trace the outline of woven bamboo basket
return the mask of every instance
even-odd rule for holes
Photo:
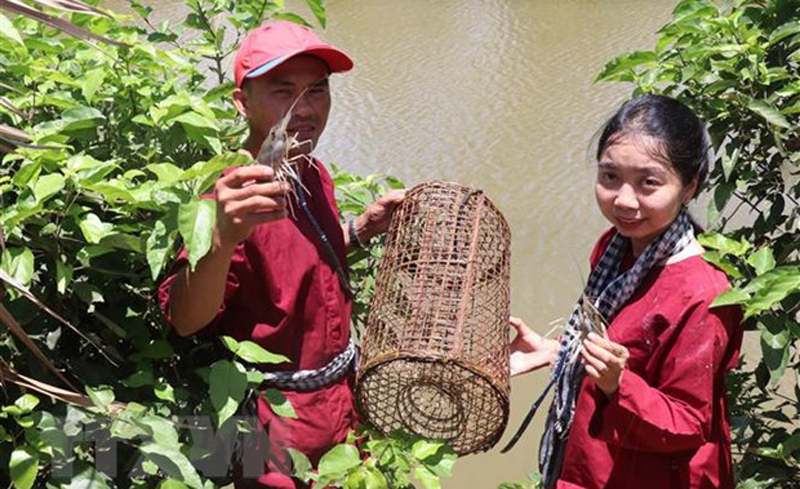
[[[509,310],[510,234],[507,222],[497,208],[482,192],[453,183],[436,181],[412,188],[393,216],[375,284],[376,291],[363,339],[362,354],[356,388],[357,404],[363,417],[385,434],[399,430],[429,438],[447,441],[458,454],[465,454],[489,449],[499,440],[507,424],[509,408],[508,321]]]

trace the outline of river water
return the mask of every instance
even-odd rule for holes
[[[406,0],[327,0],[329,24],[324,36],[352,54],[355,70],[333,79],[334,109],[317,153],[325,160],[359,173],[386,172],[397,175],[410,186],[430,179],[447,179],[482,188],[504,213],[512,229],[512,312],[542,334],[550,328],[548,324],[568,314],[588,274],[588,253],[606,225],[595,206],[592,187],[594,174],[592,143],[597,130],[631,92],[630,84],[593,84],[593,80],[608,59],[629,50],[652,48],[656,30],[668,20],[674,0]],[[501,481],[523,481],[535,462],[545,412],[544,408],[512,453],[500,455],[498,447],[489,452],[465,457],[456,463],[454,477],[444,482],[444,489],[494,489]],[[507,441],[548,379],[547,370],[512,380],[511,420],[501,445]]]
[[[667,21],[677,0],[326,0],[329,24],[322,36],[344,49],[355,59],[354,71],[333,77],[334,108],[317,154],[325,161],[361,174],[383,172],[398,176],[410,186],[431,179],[446,179],[481,188],[501,209],[512,228],[512,312],[542,334],[551,328],[549,324],[568,314],[588,274],[588,253],[606,224],[595,206],[592,187],[594,174],[592,143],[598,129],[630,93],[630,84],[593,84],[594,79],[607,60],[626,51],[653,47],[656,30]],[[453,478],[445,480],[444,489],[494,489],[501,481],[522,481],[535,466],[544,408],[514,451],[501,456],[497,449],[458,460]],[[511,420],[501,444],[507,441],[548,379],[548,372],[542,371],[512,381]],[[157,15],[181,19],[183,2],[160,2]],[[311,19],[302,2],[288,2]]]

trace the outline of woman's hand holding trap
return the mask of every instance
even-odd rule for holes
[[[530,329],[519,317],[509,317],[509,324],[517,331],[517,335],[511,343],[509,348],[510,356],[509,360],[510,368],[510,375],[513,376],[532,371],[551,364],[555,361],[559,345],[557,340],[545,338]]]

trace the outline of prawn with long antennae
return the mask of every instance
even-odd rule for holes
[[[258,154],[255,159],[256,163],[268,166],[275,171],[275,180],[292,183],[290,192],[295,196],[298,203],[323,245],[324,252],[335,269],[343,289],[350,295],[349,281],[343,266],[327,235],[309,208],[304,193],[310,195],[310,191],[303,185],[298,166],[298,161],[303,161],[314,167],[314,160],[303,152],[291,157],[291,153],[307,144],[313,146],[313,141],[309,140],[299,141],[296,134],[292,135],[286,131],[292,116],[294,107],[311,87],[316,86],[317,81],[301,92],[288,109],[285,115],[271,127],[260,147]],[[289,208],[292,218],[296,217],[289,198]]]
[[[297,162],[302,159],[313,165],[313,160],[305,154],[290,156],[292,152],[306,145],[313,146],[313,142],[309,140],[299,141],[296,134],[292,135],[287,132],[288,125],[293,114],[294,107],[305,94],[308,89],[307,87],[294,101],[288,109],[283,117],[270,128],[267,135],[261,145],[258,154],[255,159],[257,163],[271,167],[275,172],[275,179],[279,181],[300,181]]]

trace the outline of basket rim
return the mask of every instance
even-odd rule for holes
[[[412,187],[406,191],[406,195],[404,202],[419,193],[421,193],[428,187],[432,187],[437,185],[441,185],[453,187],[463,190],[474,192],[479,192],[483,195],[485,204],[498,216],[501,222],[505,232],[509,237],[509,243],[511,240],[511,229],[504,215],[499,208],[489,196],[480,188],[449,180],[440,179],[436,179],[420,183]]]
[[[505,392],[488,375],[457,360],[449,358],[424,358],[408,355],[404,356],[395,351],[395,354],[384,354],[379,356],[360,368],[356,377],[355,388],[355,400],[359,412],[365,413],[362,402],[361,387],[363,382],[375,369],[400,360],[409,360],[422,363],[434,363],[457,366],[483,379],[490,387],[499,400],[502,412],[501,421],[495,431],[477,448],[467,451],[454,450],[460,456],[472,453],[487,451],[496,445],[502,437],[508,424],[510,415],[510,381]],[[385,436],[389,434],[375,424],[365,414],[364,419],[368,422]]]

